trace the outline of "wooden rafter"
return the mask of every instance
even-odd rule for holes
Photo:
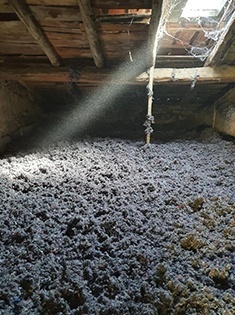
[[[80,12],[83,22],[87,36],[88,41],[95,65],[99,68],[103,68],[105,63],[104,61],[104,57],[102,52],[101,45],[98,33],[94,21],[92,8],[90,2],[90,0],[79,0],[78,3],[80,11]]]
[[[235,41],[234,37],[235,27],[235,11],[234,11],[231,17],[226,26],[225,30],[207,59],[205,63],[205,66],[215,66],[220,64],[223,59],[223,58],[228,50],[234,42]]]
[[[154,69],[153,78],[153,83],[187,84],[195,80],[198,83],[230,83],[235,82],[235,67],[231,66],[219,66],[215,68],[210,67],[188,68],[181,68],[177,69],[169,68],[158,68]],[[65,67],[55,68],[47,66],[12,67],[8,66],[0,66],[0,80],[16,80],[38,82],[69,82],[70,67]],[[99,85],[103,83],[118,84],[139,84],[146,85],[149,79],[148,73],[144,72],[139,75],[134,79],[128,81],[118,77],[114,78],[112,69],[102,68],[104,69],[99,69],[92,67],[86,67],[81,70],[78,78],[76,82],[79,84],[94,84]]]
[[[58,55],[53,46],[46,36],[41,27],[33,15],[31,11],[27,5],[24,0],[8,0],[9,3],[19,18],[25,25],[28,31],[33,37],[41,48],[45,53],[53,66],[57,66],[61,65],[60,59]]]

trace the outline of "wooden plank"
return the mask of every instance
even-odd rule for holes
[[[84,58],[91,59],[92,61],[92,55],[90,50],[87,46],[87,48],[73,47],[55,47],[56,50],[59,55],[63,59],[78,59],[77,63],[78,62]]]
[[[161,40],[161,42],[165,42],[170,44],[171,45],[179,45],[189,47],[193,45],[196,46],[200,47],[207,46],[208,38],[206,37],[205,36],[204,32],[200,30],[200,32],[191,29],[187,29],[183,30],[184,29],[175,30],[171,29],[168,33],[169,34],[164,34]],[[192,39],[193,37],[193,42],[189,43]]]
[[[82,33],[78,34],[80,33],[59,32],[46,32],[46,34],[49,39],[55,47],[85,47],[89,48],[89,44],[86,38],[84,39],[83,35]]]
[[[77,0],[65,0],[67,1],[61,0],[26,0],[26,1],[28,5],[42,6],[76,6],[77,4]]]
[[[14,34],[14,36],[17,36],[18,34],[22,34],[26,32],[27,32],[27,30],[24,24],[20,21],[5,21],[0,23],[0,34],[1,36],[7,34]]]
[[[14,13],[14,11],[10,5],[9,4],[7,0],[0,0],[0,13]]]
[[[196,68],[182,68],[178,69],[168,68],[160,68],[154,70],[153,79],[154,83],[187,84],[192,82],[196,77],[197,83],[226,83],[235,82],[235,67],[220,66],[215,68],[208,67]],[[49,66],[31,67],[33,66],[25,67],[12,67],[8,66],[0,66],[0,80],[20,80],[24,81],[67,82],[69,81],[69,67],[54,68]],[[109,68],[98,69],[94,67],[84,67],[80,66],[80,75],[78,79],[78,83],[94,83],[99,84],[112,82],[114,84],[126,84],[130,83],[135,84],[141,84],[146,85],[149,79],[149,76],[147,72],[142,73],[133,80],[127,80],[126,77],[114,76],[113,69]]]
[[[93,7],[106,9],[115,8],[121,8],[132,9],[130,8],[137,9],[135,8],[142,9],[150,9],[151,7],[151,0],[124,0],[120,1],[110,0],[92,0],[91,2]],[[78,2],[77,0],[65,0],[67,1],[61,0],[27,0],[27,3],[31,5],[38,5],[53,6],[51,5],[58,6],[76,6]]]
[[[95,65],[99,68],[103,68],[105,63],[99,36],[97,31],[95,21],[94,23],[94,18],[92,8],[90,2],[90,0],[80,0],[78,3],[83,22],[87,36],[87,37],[91,51],[94,61]]]
[[[131,35],[133,33],[145,33],[145,35],[147,34],[149,29],[149,25],[148,24],[134,23],[130,24],[126,24],[122,23],[123,24],[117,24],[106,22],[104,23],[99,23],[98,28],[100,32],[107,33],[111,33],[109,34],[116,33],[127,33]]]
[[[7,46],[13,44],[18,44],[20,47],[20,44],[25,45],[31,45],[31,44],[35,45],[39,47],[36,42],[35,42],[31,36],[26,33],[16,37],[12,34],[6,35],[0,37],[0,43],[5,46]]]
[[[110,9],[108,8],[127,9],[132,9],[130,8],[137,9],[151,9],[151,0],[124,0],[120,1],[108,0],[93,0],[92,3],[93,6],[99,8],[105,8]]]
[[[54,26],[52,27],[43,27],[43,29],[47,35],[50,34],[68,34],[72,34],[80,36],[82,36],[84,40],[84,35],[84,34],[79,27],[77,29],[76,27],[72,28],[66,28],[62,26],[54,27]]]
[[[125,32],[123,33],[117,32],[119,33],[111,33],[105,32],[107,33],[101,33],[100,36],[101,40],[102,38],[102,43],[105,45],[110,45],[108,44],[112,43],[112,45],[116,43],[117,45],[120,44],[125,44],[131,46],[136,42],[144,44],[146,41],[146,33],[144,32],[140,33],[136,32],[130,32],[129,34]]]
[[[77,10],[78,6],[74,7],[64,6],[65,7],[47,6],[30,6],[30,10],[34,13],[35,16],[42,26],[43,22],[44,24],[48,21],[77,21],[81,22],[82,20],[80,13],[78,9]]]
[[[54,66],[58,66],[61,64],[60,59],[54,48],[50,42],[41,28],[39,24],[32,14],[30,10],[23,0],[8,0],[9,3],[15,11],[18,16],[20,19],[25,25],[27,29],[32,36],[37,42],[38,44],[45,53],[50,61]]]
[[[25,45],[21,43],[10,43],[12,44],[8,44],[0,45],[0,55],[8,55],[29,56],[38,55],[45,56],[44,52],[42,50],[39,46],[32,43],[29,45],[28,43]]]
[[[112,15],[109,14],[105,15],[100,15],[96,17],[96,20],[101,22],[110,23],[110,22],[114,24],[115,23],[126,23],[128,24],[133,23],[131,24],[139,23],[148,24],[151,16],[151,14],[130,14],[116,15]]]
[[[219,82],[235,82],[235,67],[220,66],[222,67],[210,68],[212,67],[190,68],[173,69],[171,68],[160,68],[154,70],[154,83],[163,83],[169,82],[174,83],[182,83],[195,81],[199,83],[203,83],[208,82],[208,83]],[[137,77],[137,82],[146,82],[148,77],[148,73],[144,73]]]
[[[204,63],[204,62],[199,59],[192,56],[176,56],[158,55],[157,58],[156,63],[156,67],[177,68],[183,68],[202,67]]]
[[[129,28],[129,25],[125,24],[100,23],[97,25],[97,29],[100,33],[111,34],[128,34],[128,36],[132,36],[133,33],[135,37],[139,35],[137,34],[144,34],[145,38],[148,31],[149,27],[150,26],[143,24],[132,24]],[[83,26],[83,24],[76,22],[70,22],[62,21],[58,23],[46,23],[43,27],[44,30],[50,32],[58,32],[77,33],[81,34],[85,32],[85,30]]]

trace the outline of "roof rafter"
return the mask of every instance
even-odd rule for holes
[[[235,11],[234,11],[231,17],[226,26],[225,30],[212,51],[208,57],[205,63],[205,66],[215,66],[221,63],[221,61],[229,48],[235,40],[234,38],[235,26]]]
[[[101,47],[101,45],[99,37],[96,26],[94,21],[92,8],[91,5],[90,0],[79,0],[78,3],[81,15],[84,25],[87,36],[88,41],[95,65],[99,68],[103,68],[105,63],[104,58]]]
[[[19,18],[25,25],[28,31],[33,37],[37,42],[38,44],[45,53],[53,66],[60,66],[61,64],[60,58],[55,49],[45,34],[40,25],[27,5],[24,0],[8,0],[9,3]]]

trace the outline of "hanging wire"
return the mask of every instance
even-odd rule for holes
[[[128,26],[128,27],[127,31],[129,37],[130,35],[130,27],[131,27],[134,20],[134,17],[132,17],[131,21]],[[128,51],[129,55],[130,61],[133,62],[133,57],[132,56],[131,49],[129,49],[129,53]],[[130,41],[129,39],[129,43],[130,45]]]

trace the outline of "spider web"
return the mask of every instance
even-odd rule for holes
[[[180,44],[187,54],[199,59],[204,62],[221,37],[225,30],[227,24],[230,19],[234,19],[235,4],[233,0],[227,0],[220,13],[216,16],[200,16],[188,17],[186,18],[181,16],[184,6],[184,4],[182,8],[182,4],[186,3],[186,1],[178,0],[167,0],[165,8],[163,14],[162,22],[159,28],[158,35],[158,40],[163,39],[176,42]],[[194,42],[191,44],[181,39],[180,36],[177,36],[177,31],[173,36],[168,29],[168,25],[172,20],[175,15],[175,11],[178,15],[179,28],[182,27],[182,24],[187,23],[187,25],[193,24],[194,26],[197,25],[198,31],[202,31],[206,40],[207,38],[206,44],[198,43],[195,46]],[[185,29],[187,30],[187,26]]]

